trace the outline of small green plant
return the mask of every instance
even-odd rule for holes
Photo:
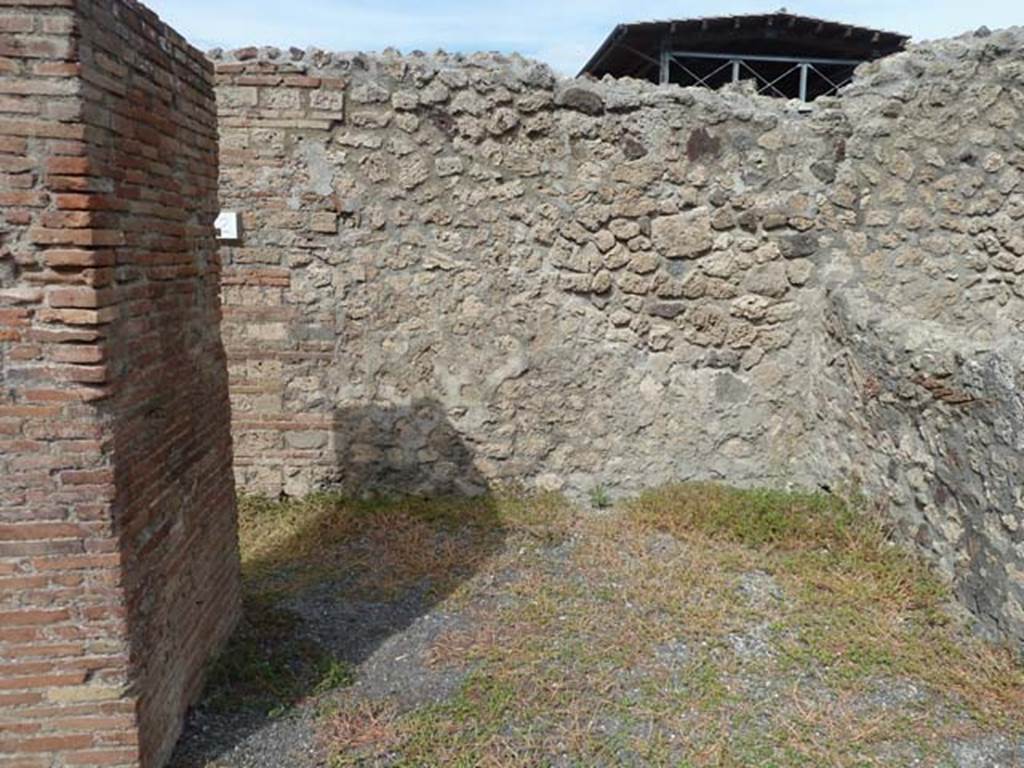
[[[612,506],[612,500],[609,492],[606,486],[599,484],[592,489],[590,493],[590,501],[592,506],[596,509],[606,509]]]
[[[346,661],[331,657],[325,657],[321,662],[320,678],[313,690],[314,694],[321,695],[333,690],[350,686],[355,682],[355,674],[352,665]]]
[[[354,675],[351,665],[330,655],[319,643],[303,635],[301,617],[275,604],[271,597],[252,597],[246,601],[243,620],[225,650],[211,668],[207,684],[206,705],[214,710],[223,712],[243,709],[264,712],[270,717],[280,717],[307,696],[321,694],[353,683]]]

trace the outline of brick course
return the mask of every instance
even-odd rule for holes
[[[238,568],[225,359],[219,333],[219,260],[211,224],[217,208],[217,134],[211,68],[204,58],[146,8],[130,0],[0,0],[0,381],[0,723],[0,764],[20,766],[154,766],[164,763],[180,730],[185,709],[198,693],[204,664],[229,633],[239,609]]]

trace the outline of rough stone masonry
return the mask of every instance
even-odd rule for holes
[[[1010,30],[926,44],[865,66],[842,97],[801,105],[756,97],[743,89],[713,92],[626,81],[558,81],[546,67],[516,57],[334,53],[264,48],[215,53],[222,156],[221,206],[242,216],[241,239],[226,248],[223,288],[238,482],[249,490],[297,495],[320,487],[424,493],[479,492],[485,483],[522,483],[584,495],[600,485],[618,493],[689,477],[862,491],[891,513],[904,537],[930,556],[992,634],[1024,639],[1024,503],[1021,496],[1021,324],[1024,317],[1024,31]]]
[[[239,584],[226,367],[219,331],[219,263],[213,223],[217,208],[217,143],[212,68],[205,58],[133,0],[0,0],[0,573],[0,764],[7,768],[62,768],[66,766],[158,766],[166,760],[201,683],[204,664],[232,629],[238,606]]]
[[[760,98],[741,89],[717,93],[623,81],[558,81],[547,68],[515,57],[341,54],[251,48],[217,56],[217,111],[211,64],[134,0],[0,0],[0,710],[0,760],[5,766],[157,766],[166,759],[205,665],[233,626],[239,598],[230,412],[236,449],[235,474],[245,490],[297,494],[327,486],[350,492],[477,493],[506,482],[583,494],[602,486],[618,494],[667,481],[697,478],[862,491],[892,516],[905,540],[930,556],[992,636],[1024,640],[1024,504],[1021,487],[1024,284],[1024,30],[934,42],[863,67],[843,97],[803,106]],[[241,238],[218,253],[211,226],[217,207],[219,125],[221,207],[241,213]],[[222,292],[227,363],[221,338],[218,288]]]

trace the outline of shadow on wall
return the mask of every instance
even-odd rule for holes
[[[331,485],[351,496],[383,493],[420,496],[478,496],[487,492],[487,483],[474,466],[470,451],[448,419],[442,405],[435,400],[424,398],[405,406],[359,406],[337,409],[334,418],[336,472]]]
[[[445,613],[433,609],[504,546],[505,535],[498,504],[474,464],[472,454],[438,403],[424,398],[406,406],[369,405],[338,410],[335,417],[337,469],[328,489],[340,492],[315,495],[306,500],[247,502],[240,513],[247,613],[239,631],[212,674],[203,702],[194,710],[170,768],[199,768],[212,764],[227,766],[305,764],[310,754],[292,755],[290,751],[310,747],[309,739],[294,735],[311,726],[283,713],[322,690],[325,665],[355,671],[354,683],[371,692],[381,685],[398,691],[410,705],[433,699],[460,681],[440,679],[422,655],[447,628]]]

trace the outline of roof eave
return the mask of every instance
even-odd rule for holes
[[[592,70],[597,68],[614,46],[617,40],[625,31],[630,24],[618,24],[611,32],[597,50],[581,69],[577,76],[578,77],[588,74]]]
[[[909,35],[887,30],[880,30],[823,19],[795,14],[743,14],[727,16],[697,17],[685,19],[622,23],[617,25],[579,72],[577,77],[593,74],[612,50],[620,39],[627,36],[631,31],[663,29],[669,31],[677,24],[726,20],[730,19],[736,22],[747,20],[778,18],[815,22],[851,33],[873,33],[898,49],[902,49],[910,39]]]

